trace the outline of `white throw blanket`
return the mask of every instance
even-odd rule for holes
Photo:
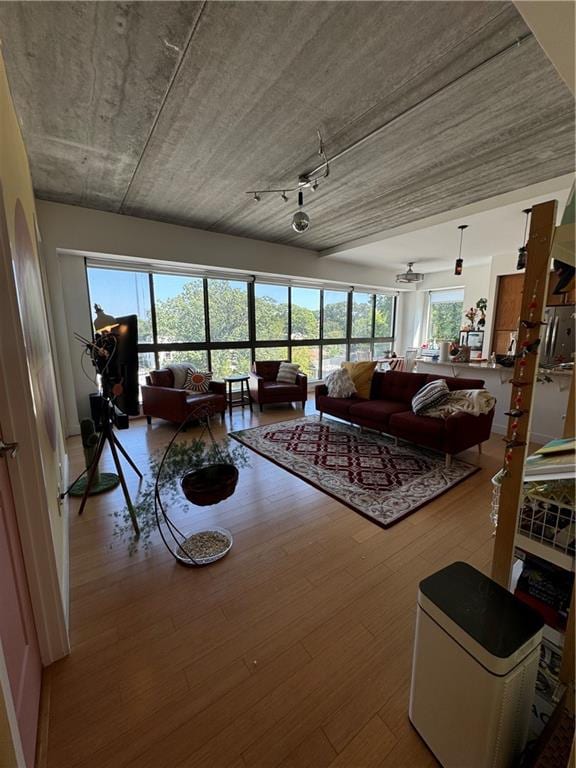
[[[440,405],[426,410],[423,415],[438,418],[447,418],[454,413],[465,412],[475,416],[488,413],[494,407],[496,400],[486,389],[474,389],[472,390],[458,390],[451,392],[448,399]]]

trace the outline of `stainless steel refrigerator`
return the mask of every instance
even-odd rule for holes
[[[544,366],[559,365],[574,362],[575,348],[574,336],[575,312],[575,306],[566,306],[546,307],[544,319],[546,323],[543,344],[540,354],[540,364]]]

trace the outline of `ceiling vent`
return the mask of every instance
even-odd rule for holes
[[[423,281],[424,277],[424,273],[419,273],[413,272],[412,267],[414,263],[410,262],[407,266],[407,271],[396,275],[396,282],[399,283],[413,284],[418,283]]]

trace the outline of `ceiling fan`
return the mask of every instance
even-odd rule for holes
[[[416,283],[422,282],[424,278],[424,274],[415,272],[412,269],[414,262],[409,262],[407,266],[407,271],[396,275],[396,282],[399,283],[415,284]]]

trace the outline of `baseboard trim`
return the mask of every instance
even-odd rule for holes
[[[43,669],[41,690],[39,706],[38,725],[36,743],[35,768],[47,768],[48,762],[49,727],[50,715],[52,678],[52,670],[50,666]]]

